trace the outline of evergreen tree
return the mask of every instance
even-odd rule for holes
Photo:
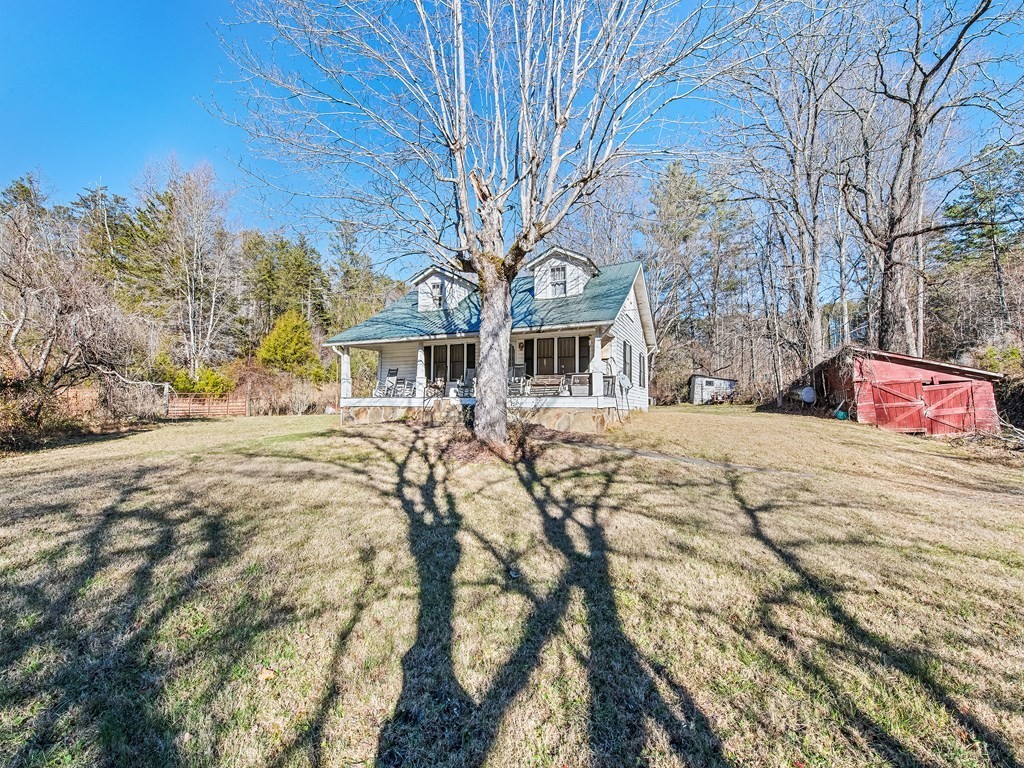
[[[305,378],[321,381],[324,377],[324,372],[313,343],[310,323],[296,310],[289,310],[280,316],[276,321],[273,328],[261,344],[257,353],[257,360],[264,365]]]
[[[115,279],[125,271],[124,255],[121,249],[125,236],[131,225],[131,209],[126,198],[109,192],[105,185],[92,188],[88,188],[71,203],[71,212],[81,225],[84,250],[106,276]]]
[[[946,210],[946,216],[955,222],[973,223],[953,230],[943,251],[946,259],[956,262],[990,260],[992,265],[998,309],[997,332],[1006,328],[1010,322],[1004,271],[1005,258],[1009,249],[1021,244],[1024,239],[1024,155],[1016,150],[1007,148],[992,152],[991,159],[982,170],[968,179],[963,192]]]

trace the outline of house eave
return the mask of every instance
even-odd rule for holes
[[[479,331],[473,332],[460,332],[447,334],[417,335],[393,338],[352,341],[330,341],[324,342],[323,347],[352,347],[356,348],[378,346],[386,344],[401,343],[416,341],[427,341],[475,337],[479,336]],[[609,321],[598,322],[563,324],[542,325],[523,327],[512,327],[512,334],[527,334],[569,330],[584,330],[609,327]]]

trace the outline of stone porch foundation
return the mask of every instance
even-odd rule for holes
[[[402,421],[433,426],[464,421],[471,406],[448,400],[438,400],[424,407],[400,405],[368,405],[346,406],[340,409],[341,425],[360,425]],[[628,415],[610,407],[594,407],[574,408],[547,407],[529,410],[511,411],[509,415],[553,430],[591,434],[603,432],[606,428],[623,420]]]

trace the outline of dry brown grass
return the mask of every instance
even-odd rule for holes
[[[1020,468],[992,462],[960,448],[837,422],[763,414],[739,408],[657,409],[602,438],[615,445],[782,471],[770,474],[547,443],[515,466],[444,448],[445,431],[396,426],[337,429],[331,417],[259,418],[184,424],[2,460],[0,473],[0,765],[115,765],[731,766],[1019,765],[1024,756],[1024,479]]]

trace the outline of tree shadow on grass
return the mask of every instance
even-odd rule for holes
[[[751,535],[780,561],[797,580],[794,585],[781,587],[764,597],[759,613],[761,628],[782,645],[796,651],[788,629],[773,618],[772,607],[791,603],[800,594],[811,595],[842,634],[843,643],[833,651],[852,654],[867,662],[876,662],[899,670],[911,680],[978,744],[983,747],[991,764],[1000,768],[1022,768],[1012,746],[1001,736],[959,705],[933,672],[932,656],[924,650],[901,646],[888,640],[866,627],[842,605],[839,588],[814,573],[802,563],[793,546],[789,546],[767,532],[762,518],[777,506],[771,502],[759,505],[752,504],[742,490],[740,475],[732,473],[727,477],[732,496],[748,522]],[[797,652],[802,673],[827,689],[839,700],[846,720],[878,756],[890,764],[910,768],[923,768],[934,764],[920,757],[854,701],[811,654]]]
[[[115,471],[90,473],[91,485],[78,488],[95,498],[104,489],[116,490],[111,500],[98,513],[79,511],[73,503],[38,504],[9,511],[15,519],[57,529],[58,546],[42,554],[37,574],[0,573],[4,601],[0,609],[0,709],[32,713],[10,733],[0,735],[11,752],[0,756],[4,765],[65,764],[170,766],[187,760],[177,739],[181,723],[172,722],[165,703],[167,665],[153,653],[181,609],[200,597],[212,577],[239,554],[238,543],[245,524],[189,490],[184,471],[173,471],[158,465],[144,465],[127,474]],[[262,632],[289,619],[289,608],[272,605],[231,609],[217,621],[223,632],[210,635],[225,673]],[[209,650],[205,641],[197,641],[191,653],[186,649],[191,640],[179,648],[178,666]],[[204,690],[208,694],[217,690],[225,678],[216,675]],[[195,691],[195,701],[203,700],[204,691]],[[159,489],[160,501],[151,497]]]
[[[23,705],[30,699],[44,694],[45,706],[32,708],[36,712],[8,764],[19,765],[84,750],[94,751],[98,764],[114,764],[138,752],[151,753],[155,764],[173,762],[164,739],[170,729],[155,713],[153,698],[157,689],[140,657],[155,628],[179,604],[225,552],[224,529],[219,517],[202,512],[185,499],[182,504],[160,504],[141,509],[129,509],[133,496],[151,487],[156,467],[140,467],[127,478],[119,478],[117,496],[89,523],[63,542],[53,560],[78,557],[77,565],[58,577],[47,574],[33,581],[4,585],[13,616],[22,618],[5,624],[0,664],[10,675],[0,698],[4,707]],[[154,572],[180,542],[181,529],[198,525],[203,547],[190,572],[182,579],[183,588],[151,613],[142,615],[147,601],[152,597]],[[131,571],[122,598],[101,607],[89,605],[96,579],[118,559],[134,557],[140,561]],[[92,725],[99,737],[90,745],[74,743],[83,733],[77,728],[66,734],[68,718]],[[135,548],[116,541],[124,526],[141,526],[144,544]],[[32,664],[21,664],[34,654],[57,654],[43,676],[31,675]],[[31,516],[43,520],[64,510],[57,506],[18,511],[22,517]],[[115,481],[93,476],[97,485]]]
[[[488,758],[510,705],[526,687],[546,645],[566,619],[573,591],[582,593],[590,645],[583,663],[590,690],[587,739],[595,766],[634,766],[648,764],[652,723],[664,733],[673,754],[694,766],[728,765],[712,727],[685,687],[647,661],[624,632],[616,603],[603,518],[615,512],[610,492],[627,458],[602,457],[589,464],[574,464],[569,470],[544,474],[533,455],[515,466],[516,477],[541,519],[545,543],[561,556],[562,569],[554,585],[542,595],[532,588],[528,578],[511,578],[503,585],[526,598],[531,606],[517,645],[480,697],[474,699],[459,682],[454,666],[455,574],[463,552],[457,536],[462,530],[477,538],[506,570],[512,565],[481,534],[466,525],[440,467],[420,431],[415,430],[407,451],[399,456],[388,443],[369,434],[362,435],[396,467],[395,492],[408,519],[409,546],[419,575],[419,606],[415,642],[402,659],[403,685],[392,715],[379,732],[376,764],[381,768],[400,766],[481,766]],[[571,493],[560,493],[556,485],[573,487]],[[581,475],[593,480],[585,490]]]

